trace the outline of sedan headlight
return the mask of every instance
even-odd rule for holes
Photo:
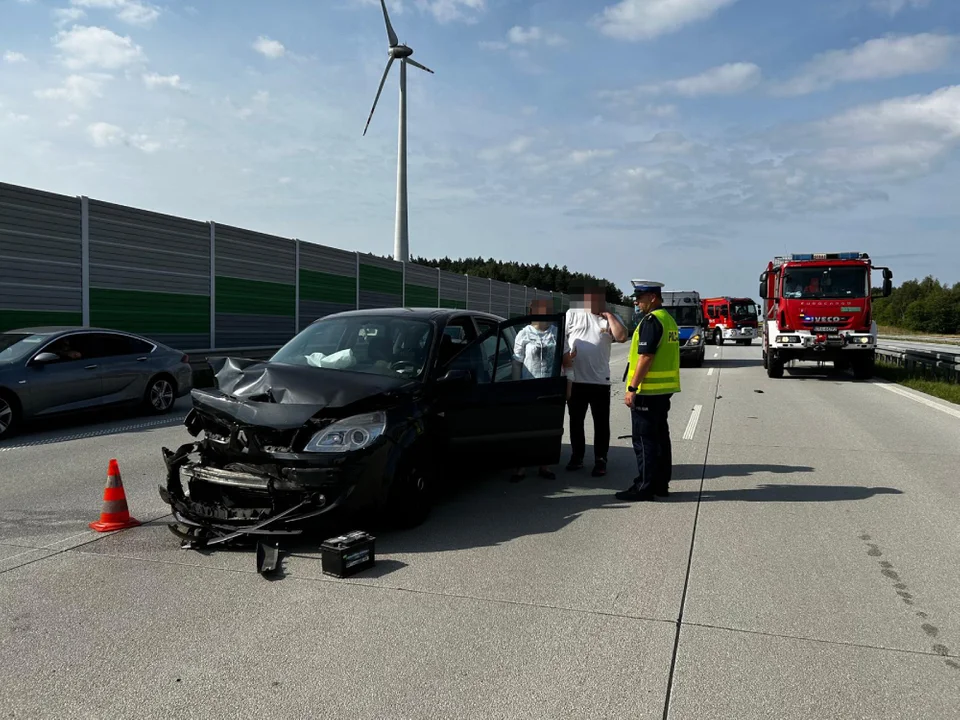
[[[341,453],[359,450],[369,446],[384,433],[386,425],[386,414],[380,411],[354,416],[336,422],[317,433],[309,440],[304,448],[304,452],[333,453]]]
[[[698,334],[690,337],[687,344],[692,345],[699,345],[702,339],[700,335]]]

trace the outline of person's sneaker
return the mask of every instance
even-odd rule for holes
[[[618,500],[626,502],[631,502],[654,501],[655,497],[654,493],[650,491],[639,491],[634,487],[616,493],[615,496]]]
[[[598,459],[596,462],[592,472],[592,477],[601,477],[606,475],[606,464],[607,464],[605,459]]]
[[[566,468],[567,471],[573,471],[578,470],[583,468],[583,464],[582,460],[571,459],[567,465]]]

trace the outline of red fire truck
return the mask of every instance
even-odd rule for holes
[[[719,297],[702,300],[704,319],[707,327],[706,338],[714,344],[723,345],[726,339],[740,344],[750,345],[757,335],[758,321],[757,307],[753,300],[748,298]]]
[[[785,364],[792,361],[832,362],[835,369],[842,372],[852,368],[857,379],[867,379],[873,375],[877,337],[877,326],[872,317],[871,294],[871,271],[880,269],[883,274],[882,294],[886,298],[892,291],[892,273],[889,268],[874,266],[866,252],[794,254],[775,258],[760,277],[760,292],[763,299],[763,321],[761,327],[763,363],[770,378],[783,377]]]

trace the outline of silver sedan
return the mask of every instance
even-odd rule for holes
[[[122,405],[143,405],[148,412],[158,414],[170,412],[177,397],[188,394],[192,388],[192,374],[188,356],[177,350],[139,336],[117,331],[94,328],[26,328],[0,333],[0,439],[9,436],[22,422],[50,416]]]

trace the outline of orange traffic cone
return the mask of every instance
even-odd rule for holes
[[[109,463],[107,482],[104,492],[103,505],[99,521],[89,523],[90,528],[99,532],[109,532],[139,526],[140,522],[130,516],[117,459],[111,459]]]

